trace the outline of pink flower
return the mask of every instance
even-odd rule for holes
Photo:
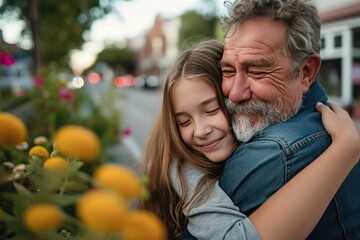
[[[59,89],[59,95],[62,100],[69,101],[73,100],[74,96],[74,93],[69,89],[65,87],[63,87]]]
[[[132,131],[130,127],[128,127],[124,129],[123,134],[125,137],[128,137],[132,135]]]
[[[35,86],[40,87],[44,85],[44,81],[40,76],[36,76],[34,80],[34,82]]]
[[[2,53],[0,53],[0,65],[10,66],[11,65],[15,63],[15,60],[13,56],[6,52]]]

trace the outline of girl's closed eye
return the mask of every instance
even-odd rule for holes
[[[212,109],[206,112],[208,114],[212,114],[217,113],[220,109],[220,107],[216,107],[218,108]]]
[[[184,127],[190,124],[190,120],[181,120],[183,121],[178,121],[178,125],[181,127]]]

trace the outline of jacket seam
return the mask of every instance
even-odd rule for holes
[[[288,146],[288,145],[283,137],[267,137],[263,138],[263,139],[275,142],[279,145],[281,150],[282,150],[284,162],[284,183],[287,183],[290,179],[292,175],[291,174],[291,170],[292,164],[290,160],[293,155],[306,146],[317,140],[321,139],[325,139],[329,137],[329,134],[325,131],[321,131],[312,134],[306,137],[299,140]]]

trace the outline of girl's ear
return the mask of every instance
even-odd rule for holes
[[[315,80],[320,68],[321,64],[321,59],[319,54],[312,54],[303,60],[300,71],[302,78],[301,77],[302,87],[303,93],[306,93],[311,85]]]

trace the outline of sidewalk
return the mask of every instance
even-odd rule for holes
[[[126,135],[128,134],[125,133],[123,137],[121,137],[121,141],[117,145],[112,147],[112,148],[107,150],[110,154],[116,157],[115,162],[126,165],[127,166],[135,170],[135,171],[139,170],[140,165],[141,163],[141,159],[142,149],[131,134]]]

